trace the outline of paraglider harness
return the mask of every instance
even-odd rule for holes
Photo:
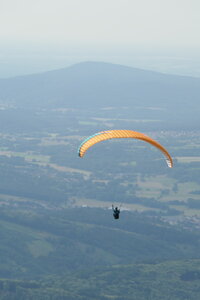
[[[115,219],[119,219],[120,209],[117,207],[113,208],[115,207],[112,205],[113,213],[113,215]]]

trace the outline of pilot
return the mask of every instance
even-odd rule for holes
[[[116,205],[115,209],[113,205],[112,204],[113,214],[113,215],[115,219],[119,219],[120,210]]]

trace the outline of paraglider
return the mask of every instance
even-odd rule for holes
[[[112,204],[113,216],[115,219],[119,219],[120,210],[116,205],[115,209],[113,205]]]
[[[83,157],[88,149],[93,146],[93,145],[102,141],[103,141],[115,138],[129,138],[138,139],[148,143],[152,145],[162,152],[165,158],[167,164],[169,168],[173,168],[173,162],[172,158],[169,153],[163,146],[153,139],[146,135],[142,133],[130,130],[107,130],[109,131],[105,131],[99,132],[89,137],[82,142],[78,150],[78,153],[79,157]],[[115,214],[114,213],[114,207],[113,210],[113,216],[118,220],[119,216],[120,211]]]
[[[163,153],[166,159],[166,164],[167,162],[168,167],[172,168],[173,166],[173,161],[170,155],[166,149],[163,146],[153,139],[142,133],[130,130],[111,130],[107,131],[103,131],[95,134],[89,137],[82,142],[78,150],[79,157],[83,157],[85,153],[90,147],[99,142],[110,139],[117,138],[132,138],[142,140],[154,146]]]

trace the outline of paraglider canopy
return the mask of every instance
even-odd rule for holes
[[[153,139],[142,133],[130,130],[110,130],[108,131],[103,131],[95,134],[89,137],[82,142],[78,150],[79,157],[83,157],[86,152],[90,147],[99,142],[110,139],[117,138],[132,138],[142,140],[154,146],[164,154],[168,167],[172,168],[173,166],[173,161],[170,155],[166,149],[163,146]]]

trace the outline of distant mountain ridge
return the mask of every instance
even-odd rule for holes
[[[83,62],[63,69],[45,72],[46,73],[22,76],[6,79],[0,79],[0,98],[1,102],[14,103],[18,106],[44,107],[86,107],[93,106],[97,107],[110,106],[158,106],[164,108],[177,108],[184,105],[188,108],[199,109],[200,83],[200,79],[196,78],[181,76],[164,74],[156,72],[137,69],[120,65],[98,62]]]

